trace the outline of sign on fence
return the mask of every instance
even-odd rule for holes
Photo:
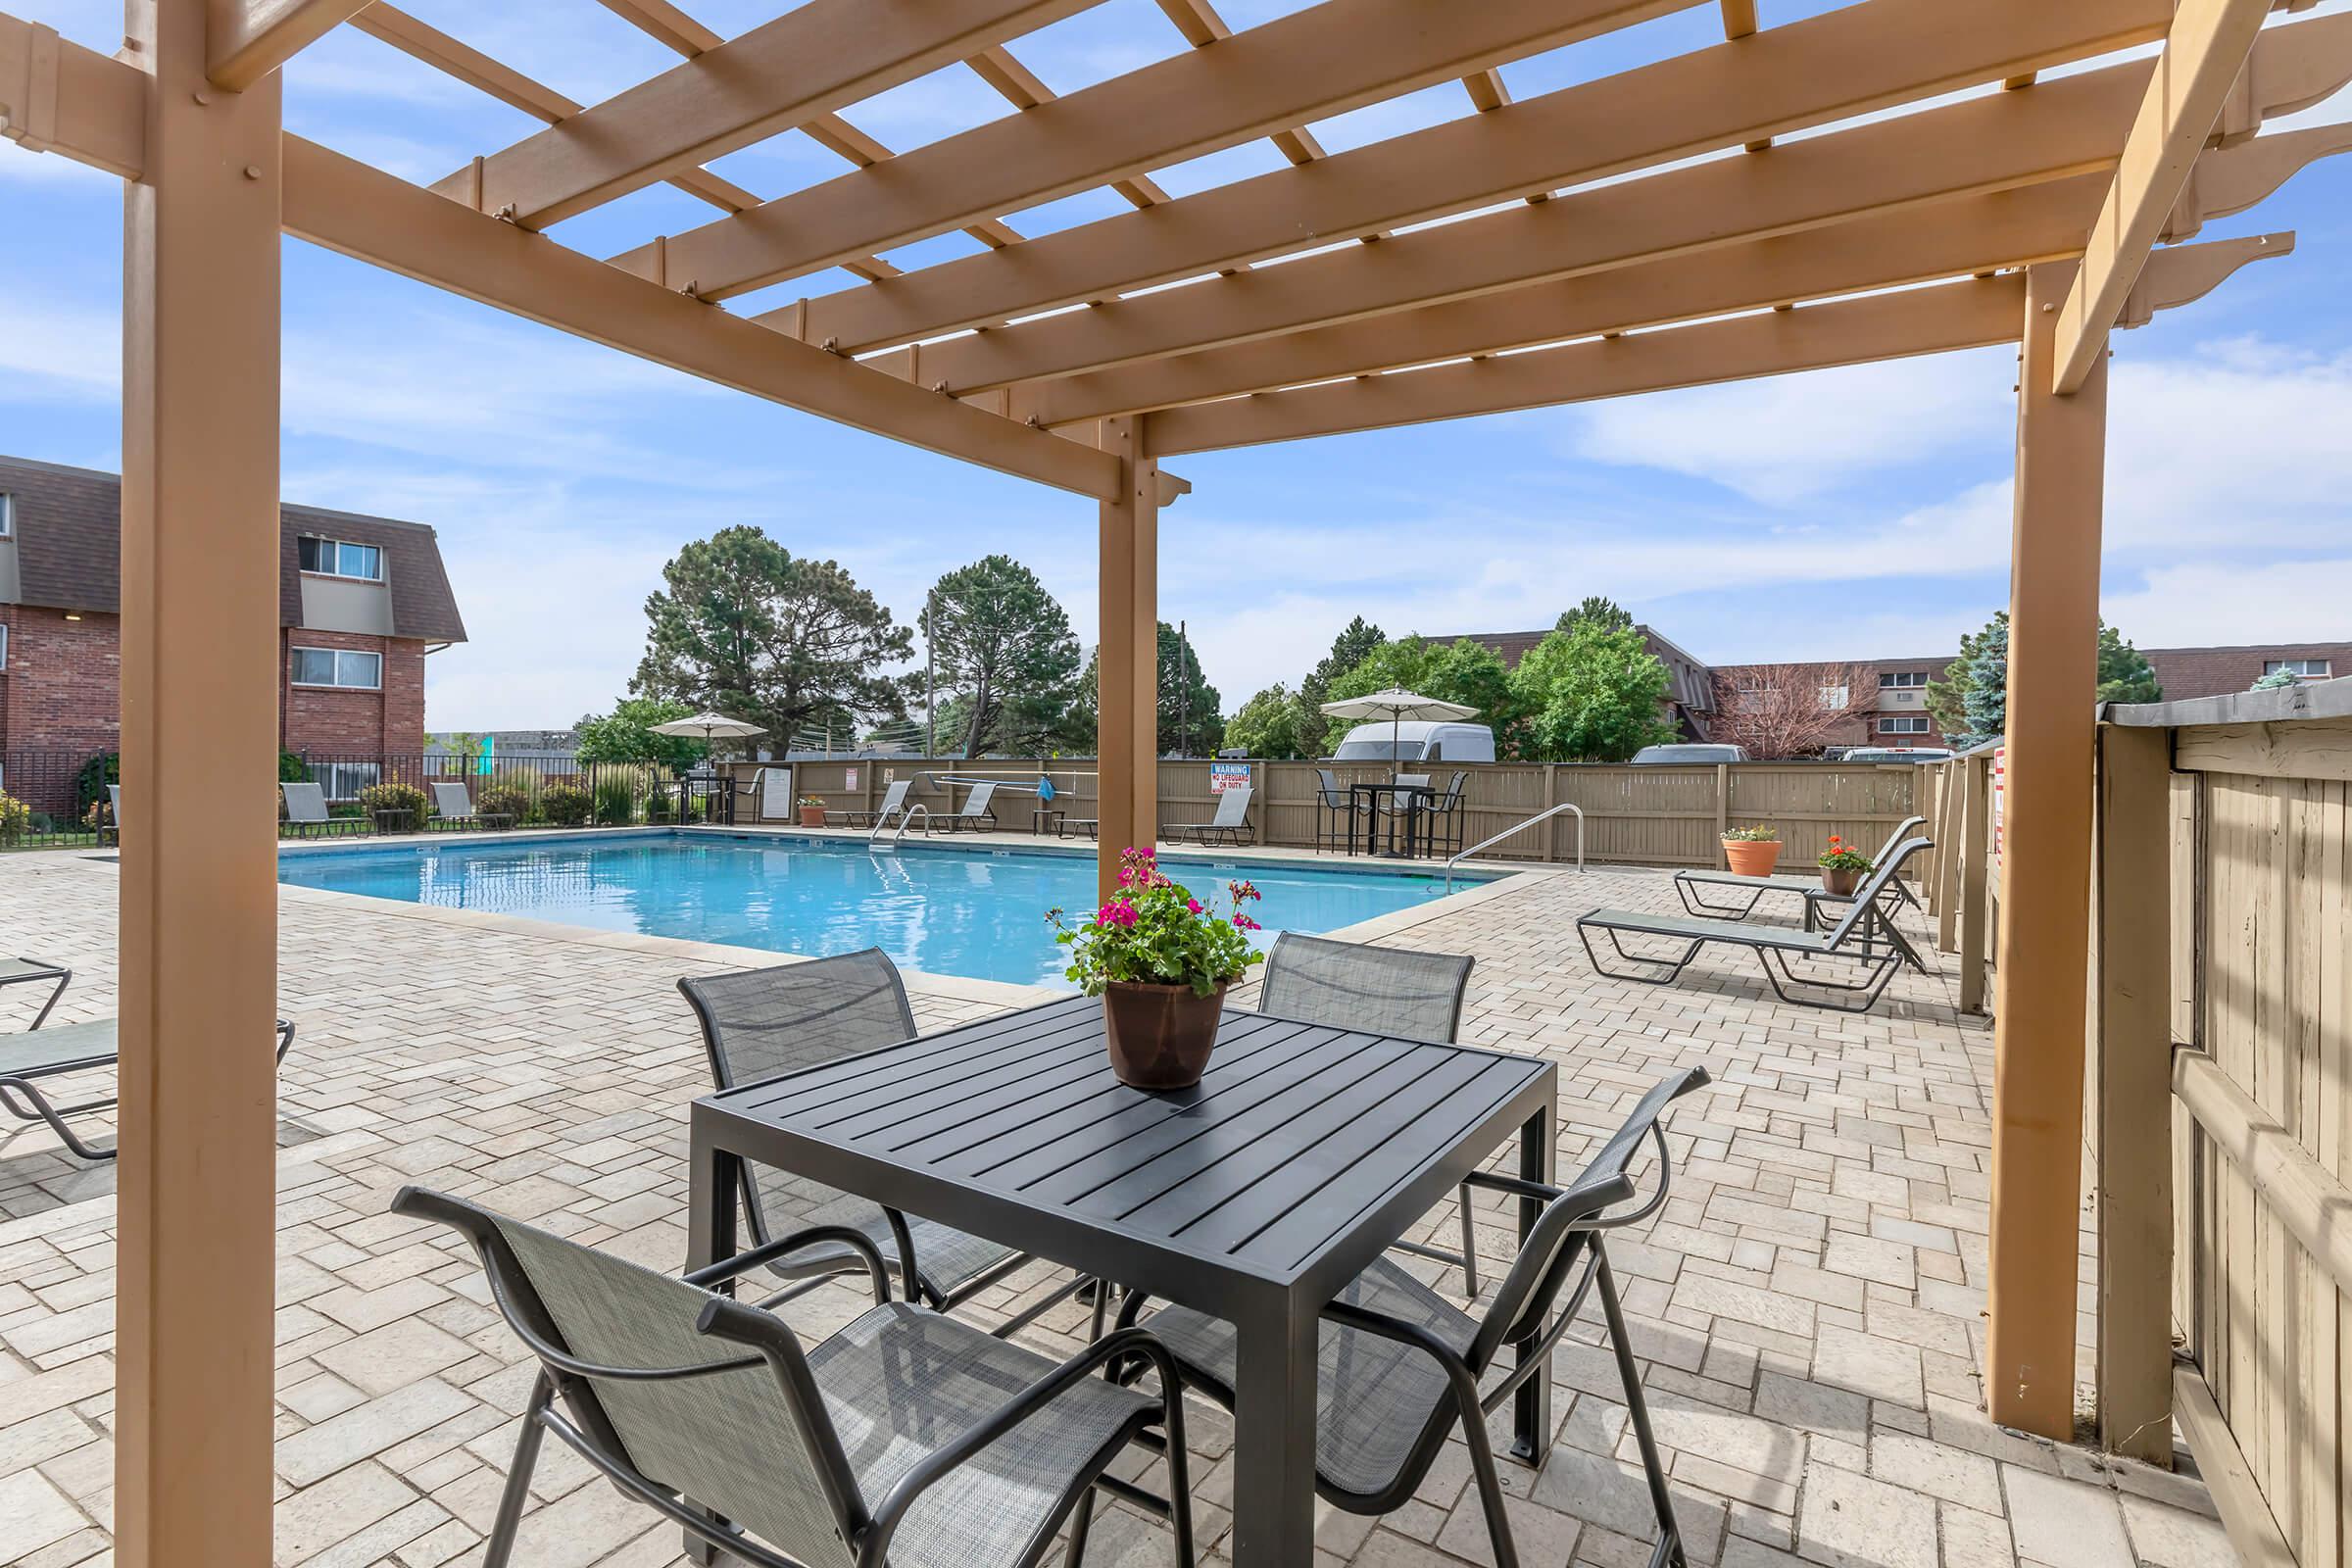
[[[1220,794],[1236,789],[1249,787],[1251,776],[1251,764],[1245,762],[1210,762],[1209,767],[1209,789],[1212,794]]]
[[[859,790],[859,768],[854,765],[845,768],[843,790],[852,792]]]

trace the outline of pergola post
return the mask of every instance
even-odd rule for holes
[[[2058,313],[2078,270],[2071,262],[2030,269],[2022,353],[2009,637],[2002,893],[1995,993],[1995,1048],[1986,1387],[1990,1414],[2003,1424],[2063,1441],[2073,1436],[2093,790],[2094,712],[2106,384],[2104,354],[2079,392],[2064,397],[2052,390]]]
[[[1156,463],[1144,454],[1140,420],[1123,417],[1101,421],[1100,446],[1122,460],[1121,497],[1100,504],[1100,540],[1098,745],[1099,890],[1105,898],[1115,885],[1119,858],[1124,848],[1153,846],[1157,828],[1157,518],[1160,485]]]
[[[115,1551],[123,1568],[246,1568],[271,1559],[273,1356],[276,655],[279,614],[279,471],[280,79],[270,72],[240,94],[208,81],[208,12],[228,17],[219,0],[127,0],[125,59],[146,69],[146,167],[125,196],[122,637],[121,1077]]]

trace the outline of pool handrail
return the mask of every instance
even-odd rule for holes
[[[1446,864],[1446,892],[1450,895],[1455,868],[1459,863],[1486,849],[1527,828],[1565,811],[1574,813],[1577,820],[1577,847],[1576,865],[1579,872],[1586,870],[1585,814],[1576,804],[1562,803],[1524,819],[1451,857]]]
[[[914,820],[916,813],[921,813],[927,827],[929,812],[927,805],[916,803],[901,810],[899,822],[893,836],[894,849],[900,844],[907,828]],[[878,822],[869,836],[869,845],[875,841],[886,824]]]

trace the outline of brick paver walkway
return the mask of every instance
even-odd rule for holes
[[[1989,1032],[1954,1016],[1946,980],[1906,976],[1874,1015],[1859,1019],[1782,1006],[1737,954],[1703,964],[1672,991],[1596,977],[1574,938],[1572,917],[1591,906],[1671,906],[1659,873],[1539,876],[1376,923],[1375,940],[1477,955],[1466,1038],[1557,1059],[1563,1081],[1561,1169],[1570,1172],[1649,1081],[1670,1067],[1703,1061],[1717,1082],[1673,1114],[1676,1193],[1646,1231],[1612,1244],[1693,1562],[1731,1567],[1969,1568],[2024,1562],[2054,1568],[2205,1568],[2233,1560],[2195,1482],[2002,1433],[1980,1414]],[[422,1568],[478,1560],[530,1375],[455,1239],[383,1211],[402,1182],[429,1182],[665,1269],[683,1259],[685,1104],[707,1083],[698,1035],[673,980],[743,956],[675,943],[583,936],[291,889],[284,900],[281,1005],[301,1027],[282,1078],[276,1565]],[[0,1135],[0,1551],[28,1568],[109,1563],[113,1179],[65,1160],[43,1129]],[[1570,1343],[1557,1357],[1559,1441],[1541,1474],[1505,1465],[1522,1560],[1542,1567],[1641,1565],[1644,1507],[1614,1374],[1596,1346]],[[83,856],[0,858],[0,915],[17,946],[78,970],[59,1019],[106,1014],[113,1005],[114,867]],[[516,1560],[533,1568],[658,1568],[676,1561],[677,1537],[550,1444]],[[1316,1568],[1417,1568],[1488,1560],[1459,1442],[1408,1505],[1379,1522],[1325,1512]],[[1231,1482],[1225,1422],[1204,1408],[1194,1415],[1202,1543],[1221,1544]],[[1093,1568],[1168,1562],[1164,1530],[1114,1509],[1088,1553]],[[1013,989],[959,982],[915,991],[926,1027],[1012,1004]],[[787,1309],[816,1335],[858,1308],[831,1288]],[[1041,1349],[1070,1351],[1084,1323],[1064,1307],[1028,1336]],[[1040,1265],[979,1307],[1006,1312],[1054,1277]],[[1499,1206],[1482,1222],[1483,1251],[1505,1256],[1512,1233]]]

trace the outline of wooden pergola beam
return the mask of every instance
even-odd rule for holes
[[[209,80],[227,91],[243,91],[344,22],[364,10],[370,0],[208,0]]]
[[[1564,346],[1163,411],[1144,416],[1150,449],[1172,456],[1588,401],[2014,341],[2023,313],[2023,279],[2001,276]]]
[[[2033,0],[1984,0],[1959,7],[1942,0],[1869,0],[1848,8],[1350,151],[1184,197],[1147,215],[1127,214],[1030,240],[1015,254],[958,259],[808,302],[809,338],[858,353],[1224,270],[1313,244],[1425,221],[1807,127],[2162,36],[2170,0],[2081,0],[2059,7]]]
[[[813,0],[439,181],[433,189],[529,227],[545,226],[836,109],[962,59],[981,48],[1084,9],[1098,0]]]
[[[298,137],[286,138],[284,224],[287,232],[499,309],[760,397],[1096,500],[1116,499],[1122,482],[1118,461],[1094,449],[893,379],[846,359],[793,341],[691,297],[661,287]]]
[[[2083,174],[2050,184],[1989,194],[1610,270],[1052,381],[1012,387],[1004,413],[1053,426],[1434,363],[1460,356],[1497,353],[1791,303],[1982,272],[2076,254],[2105,183],[2098,174]]]
[[[0,134],[33,152],[49,151],[135,181],[146,166],[146,76],[140,71],[62,37],[52,27],[0,13]]]
[[[831,266],[846,255],[886,249],[1338,113],[1522,54],[1540,51],[1689,6],[1695,0],[1494,0],[1448,15],[1446,27],[1433,28],[1421,0],[1327,0],[1321,4],[1045,104],[899,156],[886,172],[847,175],[666,239],[669,268],[698,280],[705,297],[721,298]],[[656,247],[649,244],[612,259],[643,275],[656,265]]]
[[[2025,272],[2013,272],[1618,336],[1154,412],[1142,416],[1148,449],[1164,457],[1603,399],[2015,342],[2024,321]],[[2153,260],[2143,282],[2151,309],[2168,309],[2200,297],[2244,263],[2291,251],[2275,237],[2268,242],[2229,241],[2170,249]]]
[[[2220,117],[2226,98],[2249,61],[2272,0],[2182,0],[2124,148],[2114,182],[2090,234],[2088,248],[2059,315],[2053,364],[2056,391],[2065,396],[2080,390],[2104,348],[2108,334]]]
[[[1270,267],[922,346],[922,380],[961,395],[1176,355],[1839,222],[1880,212],[2110,170],[2153,65],[2143,60],[1778,146],[1770,154],[1719,160],[1398,235],[1375,247],[1335,250]],[[2352,14],[2270,29],[2258,51],[2254,95],[2265,113],[2352,75]]]

